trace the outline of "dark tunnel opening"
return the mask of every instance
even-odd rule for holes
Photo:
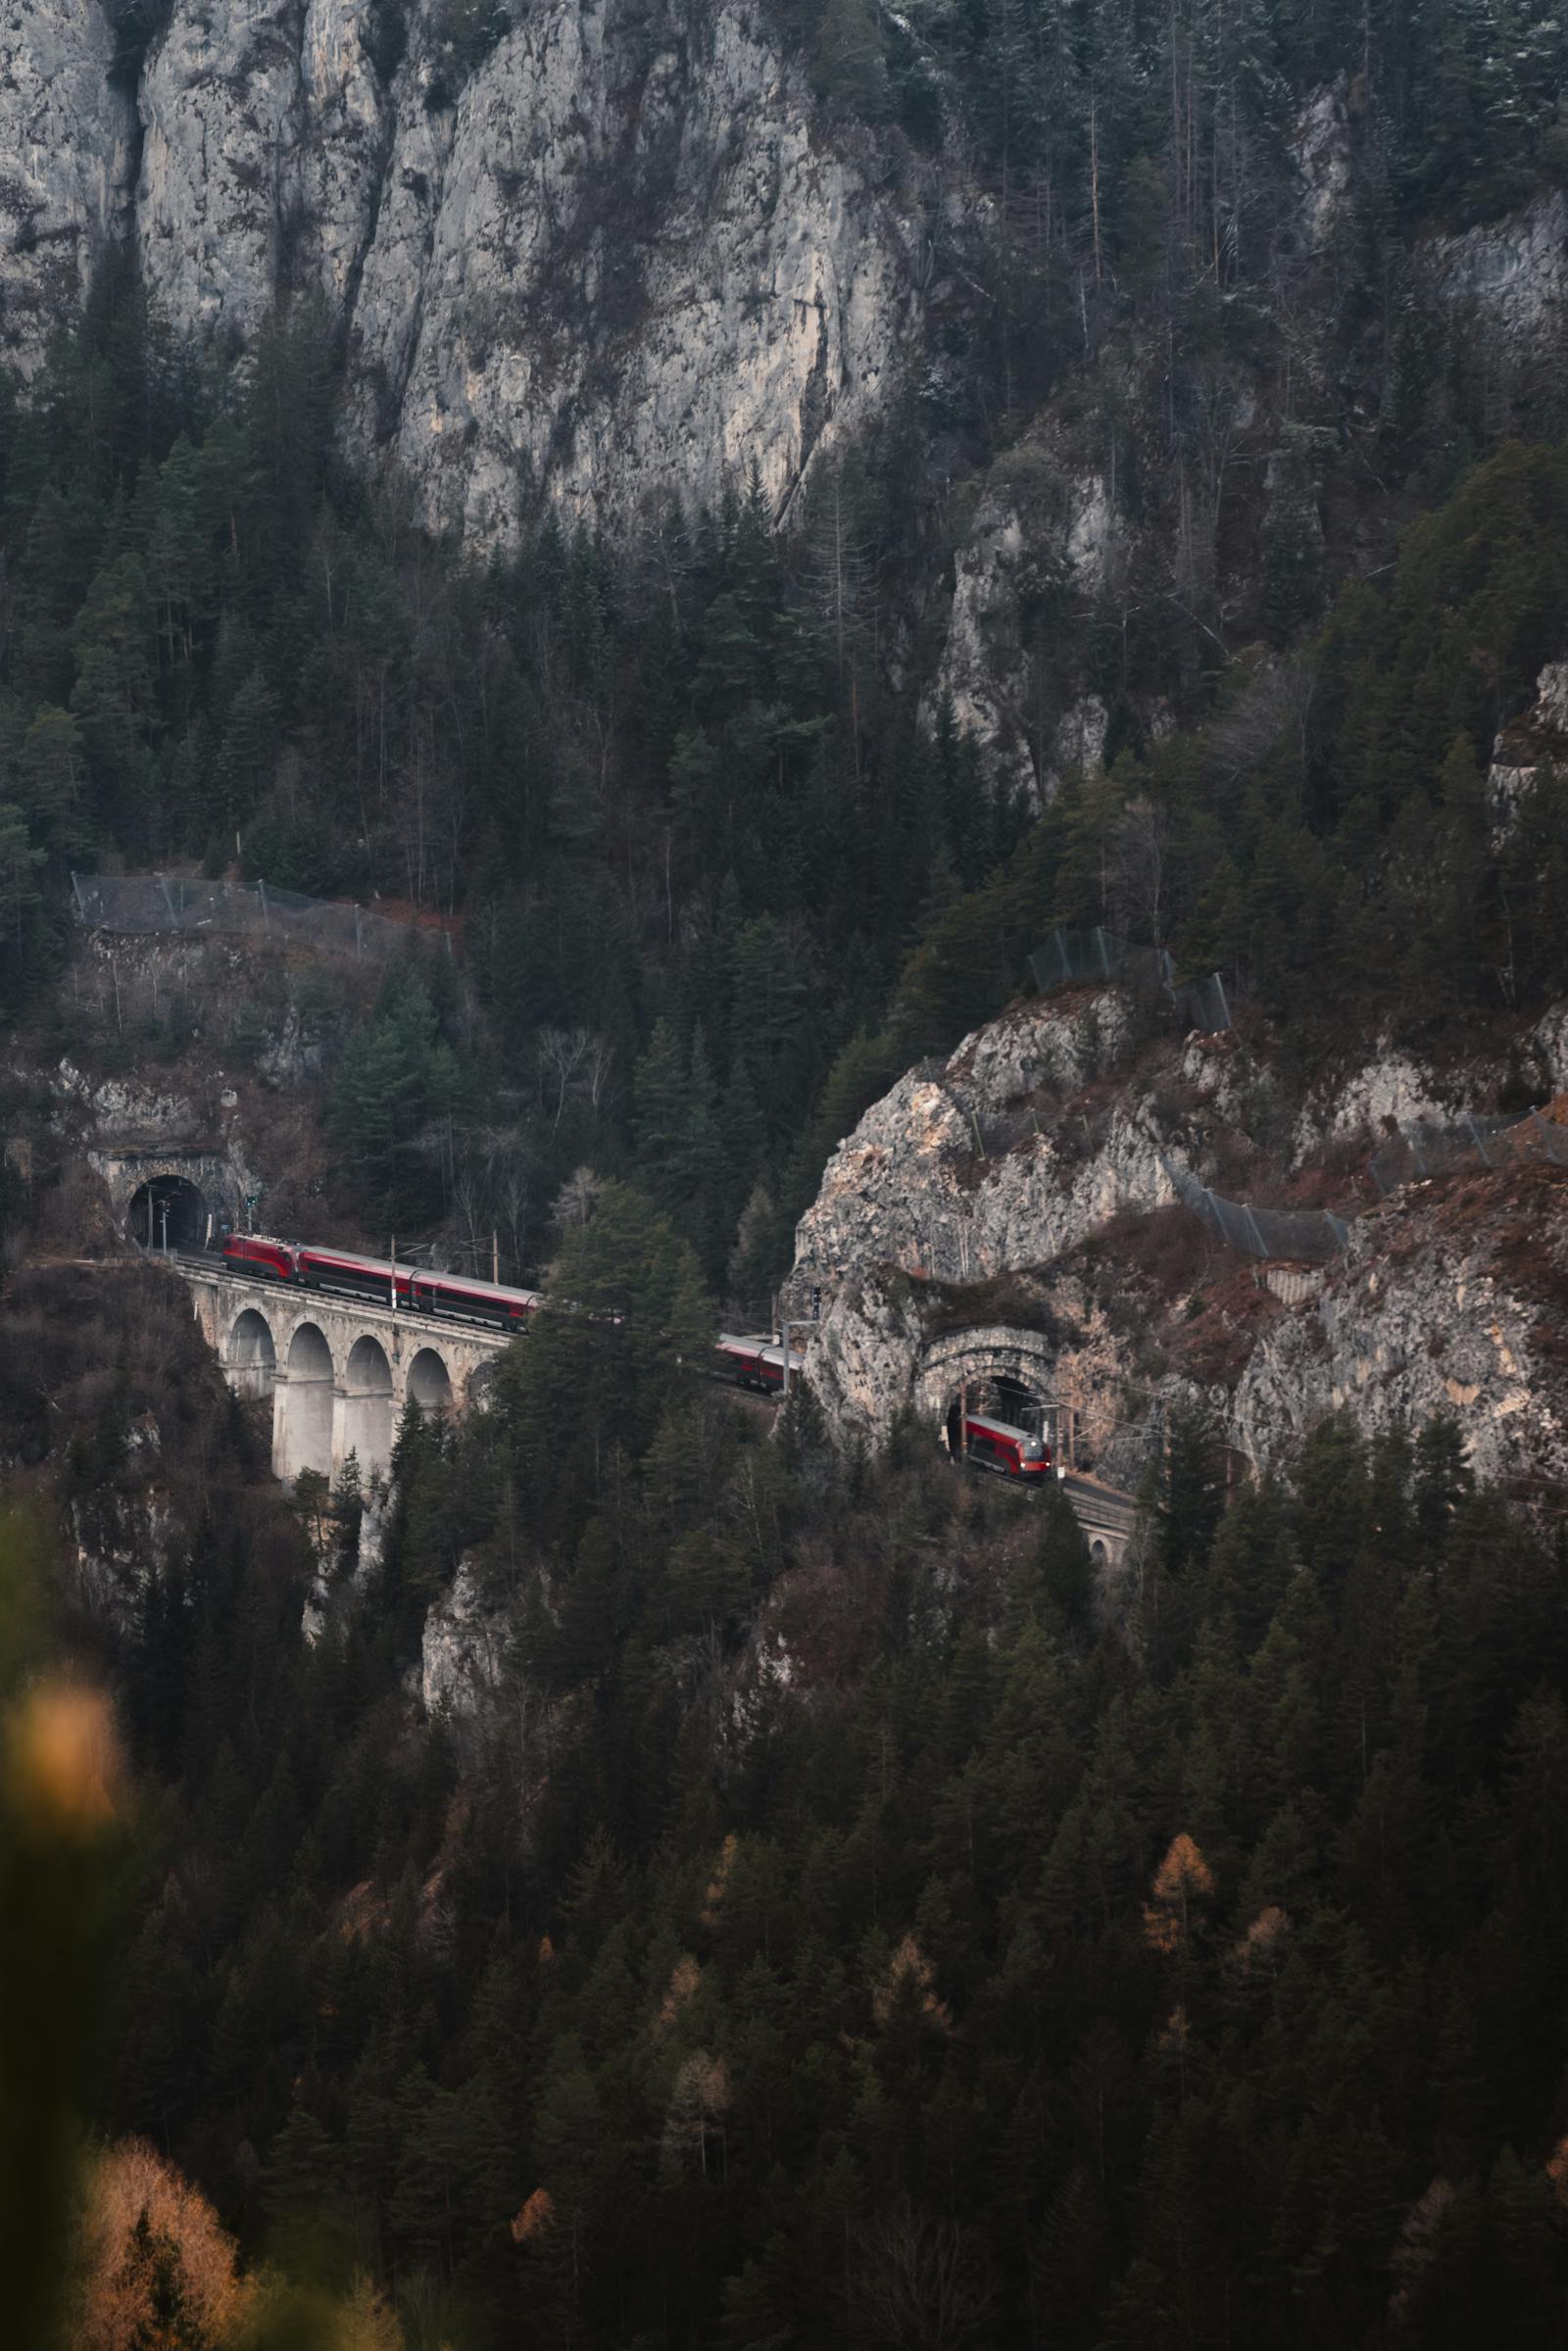
[[[183,1177],[168,1175],[153,1177],[138,1187],[131,1200],[127,1215],[127,1229],[132,1240],[142,1247],[158,1251],[196,1250],[205,1245],[208,1220],[207,1202],[200,1189]]]

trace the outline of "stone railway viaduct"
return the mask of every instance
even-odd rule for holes
[[[428,1411],[461,1412],[477,1402],[510,1335],[434,1317],[396,1311],[388,1304],[239,1279],[209,1264],[173,1256],[167,1261],[192,1291],[195,1315],[236,1394],[272,1403],[272,1469],[284,1481],[311,1469],[334,1480],[352,1451],[366,1475],[388,1468],[399,1421],[410,1400]]]
[[[352,1452],[365,1475],[388,1469],[399,1421],[411,1400],[426,1411],[462,1413],[479,1402],[510,1334],[352,1298],[238,1278],[207,1258],[173,1254],[163,1260],[191,1288],[196,1317],[235,1393],[272,1405],[272,1472],[283,1481],[311,1469],[334,1481]],[[916,1379],[914,1399],[920,1414],[939,1430],[963,1381],[986,1382],[1021,1396],[1048,1396],[1054,1363],[1049,1342],[1029,1333],[998,1327],[955,1332],[931,1344]],[[1122,1565],[1138,1520],[1132,1497],[1071,1471],[1063,1481],[1098,1566],[1113,1572]]]

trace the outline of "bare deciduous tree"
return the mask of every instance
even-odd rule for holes
[[[1146,936],[1156,949],[1163,945],[1163,919],[1170,839],[1169,819],[1166,811],[1142,793],[1128,802],[1110,833],[1105,873],[1106,887],[1117,926],[1136,936]]]
[[[962,2227],[950,2220],[938,2220],[901,2196],[875,2217],[860,2233],[855,2291],[869,2341],[906,2351],[957,2351],[976,2340],[988,2318],[995,2297]]]

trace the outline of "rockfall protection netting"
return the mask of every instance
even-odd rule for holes
[[[1058,929],[1027,958],[1038,988],[1043,994],[1069,982],[1091,980],[1112,981],[1146,994],[1160,996],[1168,1003],[1185,1028],[1210,1033],[1231,1028],[1233,1023],[1225,988],[1219,972],[1179,982],[1169,952],[1136,945],[1119,935],[1099,926],[1087,931]]]
[[[1568,1097],[1542,1113],[1538,1108],[1509,1116],[1467,1113],[1453,1123],[1416,1122],[1399,1129],[1373,1154],[1368,1170],[1381,1196],[1466,1164],[1496,1168],[1539,1160],[1568,1166]],[[1179,1199],[1230,1246],[1260,1259],[1326,1260],[1343,1250],[1349,1237],[1350,1222],[1328,1211],[1271,1209],[1224,1200],[1199,1183],[1188,1171],[1163,1164]]]
[[[1224,1199],[1203,1186],[1189,1171],[1161,1160],[1179,1200],[1227,1245],[1258,1259],[1323,1262],[1341,1252],[1349,1239],[1349,1222],[1325,1210],[1273,1209]]]
[[[323,901],[260,882],[254,887],[176,876],[73,875],[77,917],[84,927],[113,935],[202,934],[275,941],[362,957],[386,959],[410,940],[412,927],[350,904]]]
[[[1492,1116],[1467,1113],[1453,1123],[1415,1122],[1401,1128],[1374,1153],[1368,1169],[1381,1194],[1385,1196],[1403,1185],[1419,1181],[1467,1163],[1497,1167],[1538,1159],[1568,1166],[1568,1127],[1556,1113],[1558,1105],[1552,1104],[1544,1117],[1538,1108],[1509,1116]]]

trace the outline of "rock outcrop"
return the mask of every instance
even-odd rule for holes
[[[1181,1147],[1152,1123],[1147,1106],[1133,1097],[1119,1099],[1098,1117],[1092,1142],[1088,1108],[1063,1117],[1059,1106],[1112,1064],[1128,1033],[1133,1008],[1117,994],[1076,993],[990,1026],[968,1038],[945,1063],[919,1064],[867,1112],[828,1163],[816,1200],[797,1230],[796,1275],[829,1291],[866,1264],[889,1263],[943,1281],[971,1282],[1055,1257],[1124,1206],[1154,1207],[1174,1197],[1159,1152]]]
[[[1436,249],[1438,283],[1450,302],[1471,303],[1499,352],[1546,354],[1555,346],[1568,288],[1568,194],[1556,189],[1501,220],[1440,242]]]
[[[746,7],[635,9],[622,0],[577,0],[531,11],[473,75],[448,117],[430,104],[427,64],[406,68],[384,200],[355,317],[361,431],[381,433],[421,488],[427,513],[485,540],[505,533],[528,479],[576,512],[619,507],[662,488],[711,498],[755,465],[771,511],[787,510],[814,453],[869,417],[914,319],[914,300],[903,230],[859,163],[814,136],[808,94]]]
[[[993,470],[969,530],[955,557],[955,587],[947,634],[925,716],[933,722],[944,697],[950,697],[956,721],[978,745],[990,785],[1029,799],[1049,798],[1064,772],[1096,765],[1105,748],[1106,707],[1059,661],[1065,617],[1093,609],[1124,553],[1124,537],[1100,473],[1057,467],[1044,450],[1028,446],[1013,452]]]
[[[1301,1162],[1359,1138],[1369,1152],[1394,1121],[1452,1120],[1464,1096],[1480,1103],[1502,1070],[1438,1073],[1401,1054],[1379,1056],[1304,1104],[1289,1103],[1265,1061],[1195,1041],[1137,1049],[1133,1007],[1115,994],[1081,994],[1012,1014],[968,1039],[948,1063],[916,1068],[872,1108],[835,1154],[799,1232],[794,1300],[808,1281],[825,1288],[828,1308],[808,1353],[808,1378],[837,1435],[874,1445],[907,1405],[939,1430],[963,1366],[996,1364],[1040,1397],[1074,1406],[1081,1457],[1113,1484],[1136,1485],[1172,1408],[1200,1402],[1216,1414],[1236,1453],[1260,1467],[1281,1456],[1322,1413],[1348,1405],[1368,1430],[1453,1413],[1479,1475],[1529,1481],[1568,1474],[1568,1167],[1502,1149],[1381,1200],[1363,1179],[1346,1254],[1323,1267],[1268,1269],[1227,1248],[1173,1198],[1169,1169],[1250,1159],[1263,1185],[1301,1182]],[[1568,1015],[1543,1021],[1526,1045],[1548,1086],[1560,1070]],[[1249,1115],[1272,1137],[1267,1153],[1237,1127]],[[1348,1206],[1357,1179],[1342,1165],[1337,1196]]]
[[[15,0],[0,16],[0,359],[25,375],[33,371],[54,329],[75,312],[103,255],[127,233],[134,170],[134,108],[113,78],[118,43],[100,0]]]

